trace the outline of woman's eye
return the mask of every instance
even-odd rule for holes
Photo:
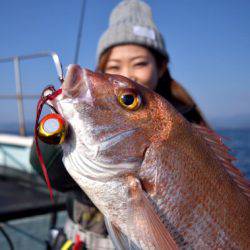
[[[108,66],[106,69],[106,71],[118,71],[119,70],[119,66]]]
[[[144,61],[143,62],[139,62],[134,65],[137,67],[147,66],[148,64],[148,62]]]

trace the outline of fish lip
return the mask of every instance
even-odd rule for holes
[[[86,91],[84,87],[86,86],[84,77],[83,76],[84,69],[81,68],[80,65],[76,64],[71,64],[66,68],[68,69],[66,75],[65,79],[62,85],[62,97],[63,99],[68,98],[74,98],[78,97],[81,93]]]
[[[72,64],[68,66],[68,71],[64,82],[62,86],[61,85],[62,92],[59,96],[58,95],[54,101],[53,99],[53,107],[57,110],[60,115],[65,118],[62,105],[65,104],[77,104],[83,102],[84,102],[92,106],[93,106],[92,87],[91,79],[88,76],[88,69],[81,68],[78,64]],[[76,81],[75,83],[73,82]],[[72,84],[72,89],[71,87]]]

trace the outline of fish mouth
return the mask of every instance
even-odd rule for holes
[[[75,98],[79,96],[81,94],[86,92],[88,87],[87,85],[88,82],[86,74],[86,70],[81,68],[79,65],[75,64],[72,64],[68,66],[68,68],[66,76],[62,86],[62,94],[63,98]]]

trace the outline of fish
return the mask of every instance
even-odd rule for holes
[[[64,165],[69,173],[105,217],[107,229],[113,242],[117,249],[250,249],[250,183],[237,168],[233,166],[233,158],[219,136],[210,129],[189,123],[170,103],[152,90],[148,89],[133,81],[121,76],[98,73],[82,68],[78,65],[70,65],[64,82],[62,86],[62,93],[53,101],[53,105],[67,122],[70,128],[67,138],[62,145]]]

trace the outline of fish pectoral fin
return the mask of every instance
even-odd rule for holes
[[[105,224],[110,237],[115,247],[115,249],[120,250],[137,250],[141,249],[139,248],[124,234],[112,223],[105,217]]]
[[[138,245],[139,241],[139,248],[148,249],[156,249],[167,250],[178,249],[178,247],[172,236],[168,230],[160,219],[153,206],[148,198],[146,193],[144,192],[138,179],[132,176],[128,177],[129,190],[131,198],[129,202],[129,207],[131,216],[129,219],[129,224],[128,228],[129,234],[134,236],[133,237]]]

